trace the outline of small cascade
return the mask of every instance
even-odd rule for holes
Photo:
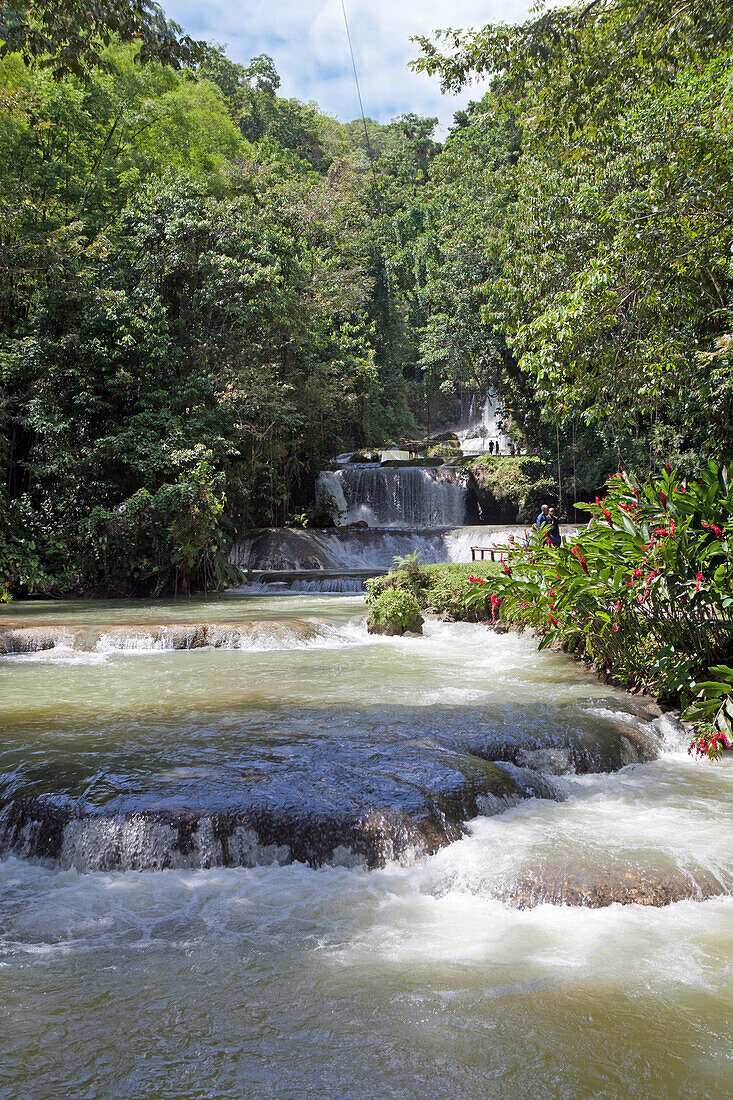
[[[113,654],[190,650],[203,648],[233,650],[260,651],[306,648],[312,645],[331,644],[337,635],[330,623],[312,619],[293,619],[283,622],[261,621],[158,625],[126,625],[107,629],[71,631],[65,628],[36,627],[0,629],[0,657],[19,659],[39,656],[45,659],[62,659],[84,654],[102,657]],[[361,583],[358,588],[334,586],[332,591],[361,591]],[[302,591],[317,591],[322,589],[304,587]]]
[[[282,579],[297,580],[295,573],[308,574],[300,579],[307,583],[317,582],[319,571],[331,582],[336,579],[327,573],[351,574],[346,590],[361,590],[357,572],[367,575],[385,571],[391,567],[394,558],[419,551],[422,564],[446,562],[470,563],[472,559],[471,547],[476,546],[506,548],[511,535],[518,542],[525,540],[524,526],[479,525],[473,526],[441,527],[412,530],[401,528],[363,528],[343,527],[327,529],[265,529],[254,532],[235,546],[232,559],[237,566],[253,575],[283,573]],[[304,591],[316,591],[315,586]]]
[[[490,393],[484,400],[479,419],[476,417],[475,402],[472,398],[469,414],[468,424],[456,432],[464,455],[472,455],[492,452],[505,455],[509,450],[512,442],[504,430],[504,423],[500,415],[497,397]]]
[[[392,528],[407,528],[456,527],[465,523],[468,493],[467,478],[463,470],[446,467],[382,467],[374,465],[356,465],[320,474],[317,488],[318,501],[324,502],[330,493],[339,511],[341,524],[364,522],[371,527]]]

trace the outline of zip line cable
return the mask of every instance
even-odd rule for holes
[[[381,193],[379,188],[375,162],[368,130],[355,60],[345,4],[345,0],[341,0],[341,4],[351,60],[365,137],[367,150],[371,165],[375,192],[377,197],[378,204],[381,206]]]

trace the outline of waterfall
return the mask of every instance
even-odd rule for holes
[[[323,501],[329,493],[339,507],[341,524],[364,521],[373,527],[402,528],[458,527],[466,521],[467,479],[463,471],[454,468],[390,467],[356,465],[320,475],[317,488],[318,500]]]
[[[493,442],[497,453],[506,453],[511,441],[503,429],[503,420],[500,415],[497,396],[493,394],[488,394],[482,406],[480,420],[475,418],[475,403],[472,397],[467,425],[456,432],[463,454],[486,453],[489,449],[489,443]]]
[[[419,549],[421,561],[426,564],[444,562],[471,563],[471,546],[506,546],[510,535],[519,543],[525,541],[525,528],[521,526],[483,525],[413,530],[402,528],[380,529],[340,528],[320,530],[316,529],[266,529],[254,532],[238,543],[231,558],[239,567],[255,574],[272,571],[309,573],[304,581],[316,580],[319,572],[342,571],[383,571],[390,567],[395,556],[402,556]]]

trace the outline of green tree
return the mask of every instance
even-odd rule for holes
[[[93,70],[109,68],[111,63],[107,50],[113,40],[136,45],[136,61],[143,64],[153,59],[175,68],[195,62],[204,54],[204,44],[183,36],[178,26],[166,20],[159,6],[149,0],[42,0],[4,0],[0,13],[0,57],[15,53],[20,54],[26,63],[34,63],[51,70],[57,79],[72,73],[83,78]]]

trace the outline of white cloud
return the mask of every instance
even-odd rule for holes
[[[340,0],[245,0],[241,5],[223,0],[161,0],[168,16],[180,24],[191,36],[224,45],[230,58],[243,63],[261,52],[272,55],[282,79],[281,94],[318,102],[325,111],[344,120],[356,118],[359,113]],[[383,122],[408,111],[439,117],[442,127],[450,123],[454,110],[481,94],[479,88],[467,89],[457,97],[441,96],[437,79],[410,72],[408,63],[418,52],[410,37],[448,26],[465,28],[503,20],[510,22],[525,18],[531,0],[422,0],[412,3],[401,0],[345,0],[366,114]]]

